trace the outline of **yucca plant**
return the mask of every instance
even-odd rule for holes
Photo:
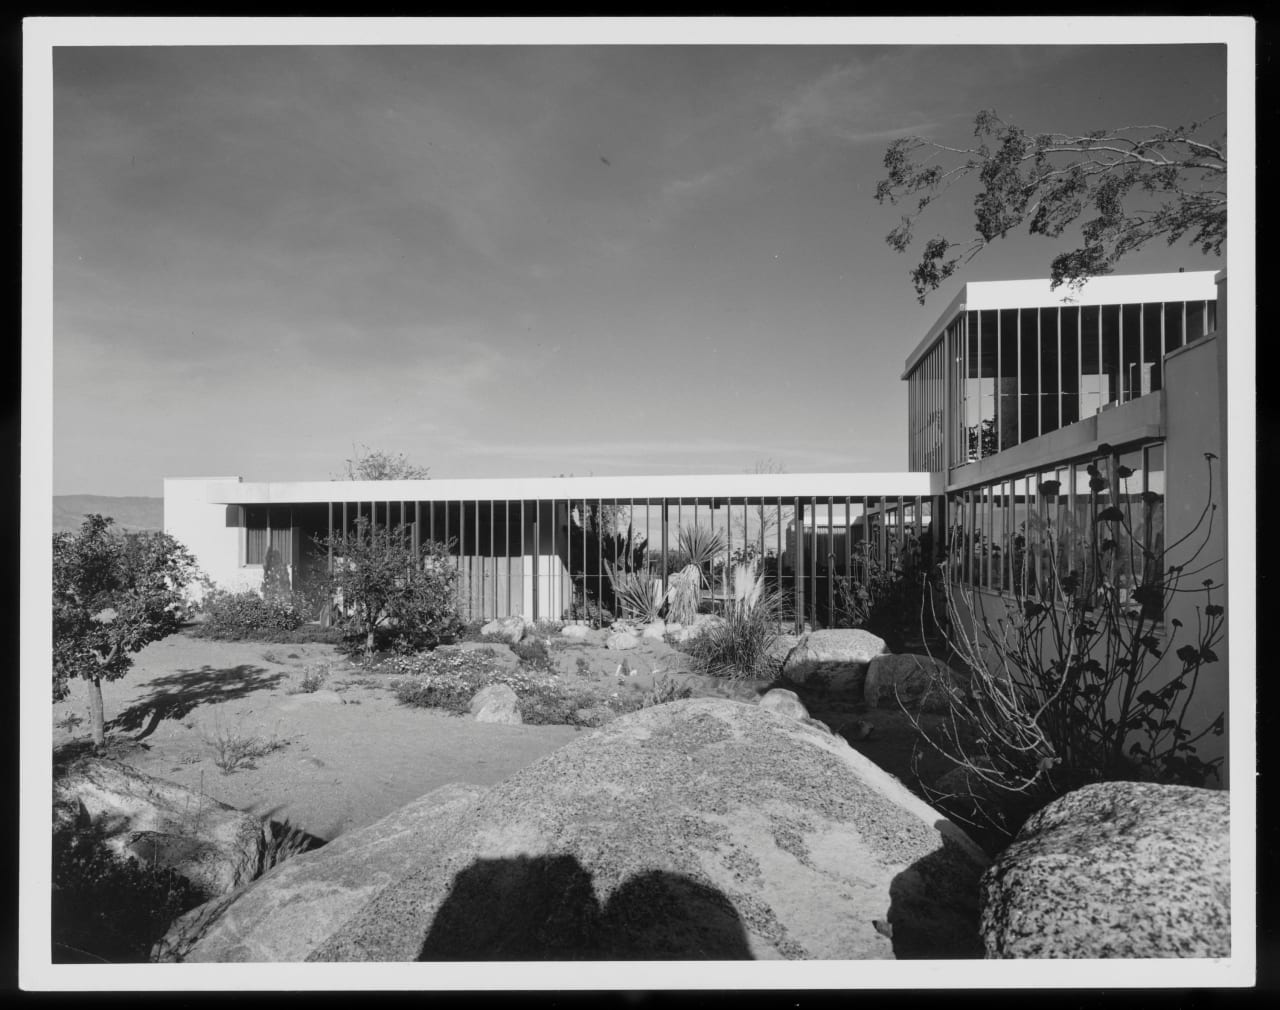
[[[668,577],[667,606],[667,620],[685,625],[691,624],[696,617],[701,599],[703,576],[697,565],[689,564],[680,571]]]
[[[722,531],[700,525],[680,527],[677,539],[679,549],[687,559],[689,564],[697,566],[702,575],[704,581],[709,586],[708,572],[713,561],[726,550],[726,540]]]
[[[650,622],[657,620],[664,600],[660,582],[635,572],[615,572],[610,565],[608,569],[615,596],[623,611],[624,616]]]

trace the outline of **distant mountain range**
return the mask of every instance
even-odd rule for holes
[[[123,532],[158,531],[163,529],[163,497],[121,497],[81,494],[53,496],[52,532],[78,531],[86,514],[96,513],[114,519],[118,529]]]

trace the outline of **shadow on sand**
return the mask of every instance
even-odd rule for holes
[[[106,724],[108,730],[137,732],[136,739],[141,740],[152,734],[163,719],[181,719],[198,707],[241,699],[255,692],[270,689],[287,677],[284,672],[269,674],[261,667],[243,664],[229,668],[216,668],[206,665],[198,669],[185,669],[151,681],[152,694],[135,702]]]
[[[602,907],[596,899],[591,876],[572,855],[479,859],[456,875],[450,892],[437,913],[420,952],[419,961],[486,960],[582,960],[751,959],[744,926],[733,906],[721,892],[684,876],[658,871],[637,874],[623,883]]]

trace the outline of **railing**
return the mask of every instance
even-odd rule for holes
[[[598,622],[628,616],[626,605],[614,590],[614,578],[627,572],[658,583],[661,593],[688,559],[681,548],[681,530],[700,527],[718,537],[718,549],[704,564],[703,600],[708,606],[731,597],[734,567],[745,565],[779,596],[785,617],[795,628],[845,626],[849,621],[847,601],[878,572],[905,563],[927,566],[934,558],[934,500],[927,495],[862,495],[743,495],[731,497],[557,497],[528,500],[462,498],[457,500],[332,502],[292,505],[291,514],[314,565],[333,561],[316,554],[315,539],[354,526],[361,517],[379,527],[401,527],[415,545],[429,539],[447,544],[459,570],[459,605],[465,618],[477,622],[519,613],[530,619],[582,619]]]

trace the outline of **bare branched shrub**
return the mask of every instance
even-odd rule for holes
[[[1095,781],[1136,780],[1205,786],[1218,778],[1221,759],[1205,760],[1197,756],[1197,741],[1224,732],[1223,713],[1202,726],[1188,727],[1188,709],[1205,665],[1219,660],[1214,650],[1224,635],[1224,608],[1213,600],[1223,587],[1206,578],[1195,590],[1183,587],[1183,579],[1205,572],[1207,563],[1195,568],[1213,530],[1212,454],[1207,454],[1211,496],[1194,528],[1168,551],[1193,541],[1187,563],[1165,567],[1162,554],[1131,513],[1135,496],[1123,495],[1124,508],[1105,501],[1108,479],[1090,464],[1090,523],[1080,539],[1080,566],[1065,569],[1054,529],[1040,530],[1039,576],[1003,604],[993,619],[968,587],[944,579],[950,627],[948,644],[971,671],[969,688],[938,682],[950,709],[937,730],[928,731],[911,715],[921,739],[963,770],[961,788],[951,795],[925,787],[931,801],[999,836],[1010,837],[1031,813],[1063,794]],[[1178,645],[1182,621],[1164,618],[1177,593],[1203,593],[1191,640]],[[1131,475],[1123,465],[1116,470],[1121,483]],[[1041,486],[1040,493],[1055,496],[1057,489]]]

